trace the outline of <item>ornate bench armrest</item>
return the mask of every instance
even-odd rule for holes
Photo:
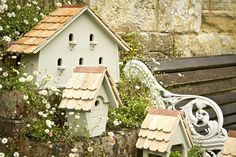
[[[156,105],[160,108],[172,109],[176,109],[176,105],[181,103],[181,110],[185,116],[188,125],[189,125],[192,136],[195,144],[200,146],[206,151],[204,156],[219,156],[213,153],[214,150],[221,150],[225,141],[227,136],[227,132],[223,127],[223,115],[221,110],[217,104],[212,100],[208,98],[202,96],[192,95],[185,95],[175,94],[170,92],[165,89],[159,84],[155,78],[152,73],[145,64],[140,61],[136,60],[130,60],[125,66],[124,70],[125,74],[129,77],[135,77],[141,80],[151,91],[151,97]],[[215,120],[211,120],[209,115],[205,108],[210,108],[216,113],[217,119]]]

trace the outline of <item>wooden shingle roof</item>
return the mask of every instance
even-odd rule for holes
[[[111,89],[114,95],[115,102],[117,102],[116,107],[118,107],[121,102],[118,91],[117,91],[115,86],[117,86],[112,81],[106,68],[104,67],[75,67],[73,74],[72,72],[72,77],[69,79],[63,92],[62,99],[61,104],[60,102],[59,108],[74,109],[76,110],[89,111],[91,110],[92,106],[95,102],[98,95],[98,92],[104,79],[108,79],[107,80],[111,87],[110,89]]]
[[[235,149],[236,145],[236,131],[229,130],[231,131],[228,132],[228,136],[226,141],[223,147],[222,154],[221,152],[221,157],[236,157],[236,147]]]
[[[87,7],[83,5],[80,5],[80,6],[72,8],[63,7],[57,9],[51,13],[36,25],[30,32],[26,33],[23,37],[18,40],[11,46],[6,50],[10,52],[23,53],[38,53],[34,51],[45,43],[67,24],[70,21],[78,14],[84,9]]]
[[[88,10],[92,15],[98,22],[112,37],[118,44],[122,49],[127,50],[128,50],[128,47],[124,41],[119,37],[111,30],[109,28],[88,6],[82,5],[73,5],[71,6],[64,6],[60,8],[59,8],[52,12],[42,20],[36,26],[32,28],[32,30],[27,33],[21,38],[12,44],[7,50],[7,52],[21,53],[25,54],[36,53],[61,31],[69,24],[75,20],[78,17],[85,11]]]
[[[136,145],[137,148],[142,149],[150,150],[150,151],[163,153],[167,152],[170,148],[172,138],[178,125],[180,120],[182,120],[181,117],[180,111],[172,110],[161,110],[156,108],[152,108],[148,113],[146,117],[141,126],[141,129],[138,135],[139,137],[137,142]]]

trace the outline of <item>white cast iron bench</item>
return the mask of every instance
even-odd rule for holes
[[[151,91],[151,97],[159,108],[172,109],[180,109],[184,114],[195,144],[201,147],[205,151],[204,156],[219,156],[222,148],[227,136],[227,131],[223,128],[223,124],[228,129],[236,129],[236,105],[235,106],[236,98],[236,55],[221,55],[223,56],[204,57],[157,61],[142,62],[137,60],[132,60],[127,63],[124,69],[127,76],[139,78]],[[167,90],[162,86],[166,86],[169,90]],[[171,92],[180,93],[182,94],[175,94]],[[224,112],[225,119],[222,117]],[[197,96],[199,95],[205,95],[203,96]],[[219,105],[215,102],[219,102]]]

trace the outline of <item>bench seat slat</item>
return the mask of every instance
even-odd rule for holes
[[[232,67],[219,68],[209,69],[199,70],[183,72],[175,73],[164,74],[160,74],[155,76],[157,80],[159,80],[163,82],[165,86],[171,86],[188,84],[195,83],[203,82],[208,81],[224,79],[236,77],[236,66],[234,66]]]
[[[214,101],[219,105],[221,106],[222,105],[230,103],[236,102],[236,91],[232,91],[228,93],[219,94],[210,96],[207,96]]]
[[[229,125],[224,125],[224,128],[227,130],[236,130],[236,123],[233,123]]]
[[[211,68],[220,67],[224,67],[229,66],[236,65],[236,55],[232,55],[225,55],[215,56],[203,57],[185,58],[170,60],[165,60],[156,62],[150,61],[145,62],[152,72],[153,70],[154,74],[156,72],[172,72],[187,71],[200,69]]]
[[[223,105],[220,105],[220,107],[223,113],[224,113],[224,117],[227,116],[234,114],[236,114],[236,102],[232,103]],[[209,115],[212,115],[210,117],[214,119],[216,118],[216,115],[214,114],[212,109],[208,108],[205,110],[208,111]]]
[[[234,79],[228,79],[216,81],[206,82],[200,84],[196,84],[181,86],[177,88],[171,88],[167,89],[174,93],[181,94],[187,94],[200,95],[204,95],[216,93],[232,90],[235,90],[236,88],[236,78],[232,78]]]

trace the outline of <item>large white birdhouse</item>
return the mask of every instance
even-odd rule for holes
[[[128,51],[128,47],[125,42],[110,29],[88,6],[80,5],[70,5],[59,8],[52,12],[41,21],[29,32],[10,46],[6,51],[19,54],[20,60],[26,67],[25,71],[31,73],[38,70],[40,74],[36,79],[37,82],[43,79],[44,75],[52,75],[55,81],[52,84],[58,87],[64,87],[71,75],[73,68],[80,65],[89,66],[106,66],[111,76],[115,82],[119,82],[119,50]]]
[[[102,67],[85,67],[81,66],[75,68],[71,78],[69,80],[63,92],[62,100],[58,108],[62,108],[66,110],[67,120],[70,127],[71,133],[76,136],[87,136],[92,137],[101,135],[106,129],[106,124],[108,117],[108,107],[117,108],[121,103],[121,99],[120,101],[118,90],[117,92],[116,86],[109,74],[106,68]]]
[[[141,126],[141,129],[138,135],[139,136],[138,140],[136,144],[136,148],[143,149],[143,157],[169,157],[171,153],[171,151],[175,151],[177,150],[181,153],[183,157],[187,157],[188,150],[192,147],[192,141],[184,123],[181,116],[180,112],[175,110],[162,110],[155,108],[151,108]]]

